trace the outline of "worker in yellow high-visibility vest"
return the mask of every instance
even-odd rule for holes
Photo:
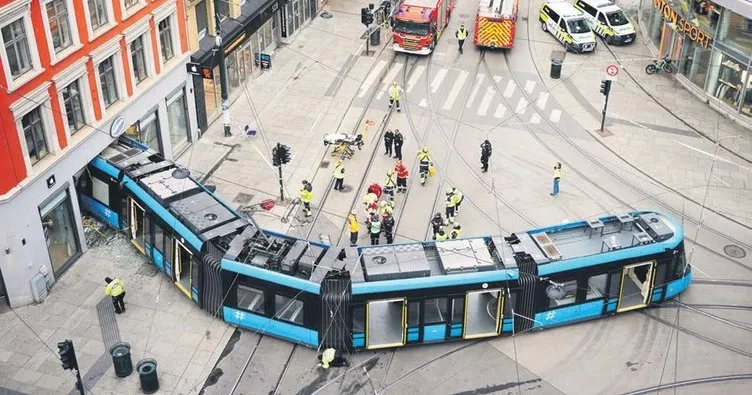
[[[456,32],[455,35],[458,40],[458,48],[461,55],[463,52],[463,46],[464,42],[468,35],[468,33],[466,29],[465,28],[464,24],[461,24],[459,28]]]
[[[123,281],[119,279],[112,279],[106,276],[105,281],[107,284],[105,288],[105,295],[111,296],[113,305],[116,313],[119,314],[125,312],[124,298],[125,294],[125,289]]]

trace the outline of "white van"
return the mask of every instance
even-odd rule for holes
[[[630,43],[634,41],[636,36],[636,32],[634,27],[621,9],[611,0],[576,0],[574,4],[576,8],[583,12],[594,32],[604,38],[607,43],[620,45]]]
[[[582,11],[578,10],[570,3],[565,0],[551,0],[543,3],[540,10],[539,17],[542,29],[549,32],[555,37],[569,50],[580,53],[594,51],[597,43],[591,28]]]

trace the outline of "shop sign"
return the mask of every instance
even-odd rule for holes
[[[125,122],[123,118],[124,117],[119,117],[114,120],[113,121],[110,128],[110,133],[111,137],[116,138],[122,134],[125,130]]]
[[[666,22],[673,26],[671,27],[688,37],[693,41],[705,48],[709,48],[712,38],[708,34],[704,32],[697,26],[680,16],[678,12],[671,8],[670,4],[665,0],[653,0],[654,7],[660,10]]]
[[[288,34],[287,29],[287,10],[285,6],[281,6],[280,9],[280,13],[281,27],[280,31],[282,39],[283,38],[287,38]]]
[[[227,55],[245,40],[247,34],[243,33],[229,45],[225,46],[225,55]]]
[[[51,175],[46,181],[48,189],[53,187],[56,183],[56,180],[54,175]]]
[[[260,57],[260,65],[262,69],[270,69],[271,67],[271,55],[267,53],[261,53],[259,57]]]

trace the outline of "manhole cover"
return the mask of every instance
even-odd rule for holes
[[[320,168],[328,168],[331,162],[329,161],[322,161],[320,165]]]
[[[746,251],[742,248],[740,246],[734,245],[726,245],[723,250],[725,254],[733,258],[741,259],[742,258],[746,257]]]
[[[247,204],[253,199],[254,195],[240,192],[242,193],[237,194],[233,201],[242,204]]]

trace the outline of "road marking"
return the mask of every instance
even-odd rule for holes
[[[476,78],[476,82],[466,104],[467,108],[470,108],[472,105],[483,81],[486,75],[482,74],[478,74]]]
[[[541,119],[541,117],[536,113],[535,113],[531,116],[530,123],[532,124],[536,124],[540,123]]]
[[[424,97],[419,103],[419,107],[426,108],[428,104],[427,100]]]
[[[714,174],[711,175],[717,180],[724,184],[726,187],[730,187],[730,185],[718,176]]]
[[[488,87],[486,92],[480,104],[477,114],[481,116],[486,116],[489,107],[493,98],[495,92],[493,88],[494,87]]]
[[[535,82],[530,80],[527,80],[525,84],[525,88],[524,88],[528,93],[532,93],[533,90],[535,86]]]
[[[377,64],[375,68],[369,73],[366,79],[363,84],[360,88],[360,92],[358,97],[363,98],[367,92],[378,76],[386,65],[388,61],[380,60]]]
[[[516,88],[516,85],[514,81],[510,80],[508,82],[503,95],[505,96],[503,97],[509,98],[511,97],[513,93]]]
[[[536,106],[541,109],[545,108],[549,95],[549,93],[545,92],[541,92],[536,103]]]
[[[515,113],[516,114],[520,115],[524,114],[526,110],[528,105],[528,101],[524,98],[520,98],[520,99],[516,108]]]
[[[442,107],[443,110],[449,110],[453,107],[454,103],[458,96],[464,84],[466,79],[467,79],[468,73],[464,71],[459,71],[459,75],[457,77],[450,93],[448,94],[447,99],[444,103]]]
[[[496,118],[501,118],[504,116],[506,109],[503,104],[499,104],[496,109],[493,116]]]
[[[422,75],[426,67],[422,65],[418,65],[412,74],[407,85],[406,93],[410,93]]]
[[[376,97],[377,100],[382,98],[387,91],[392,82],[394,82],[398,72],[400,71],[403,66],[403,63],[397,63],[392,66],[388,72],[386,76]]]
[[[561,113],[561,111],[557,109],[556,109],[551,112],[550,120],[554,123],[558,123],[560,119]]]
[[[436,93],[440,87],[448,71],[448,70],[443,68],[438,71],[431,84],[431,91],[432,93]]]
[[[495,75],[494,77],[493,75],[493,78],[494,82],[499,83],[502,79],[502,77],[500,76]]]

